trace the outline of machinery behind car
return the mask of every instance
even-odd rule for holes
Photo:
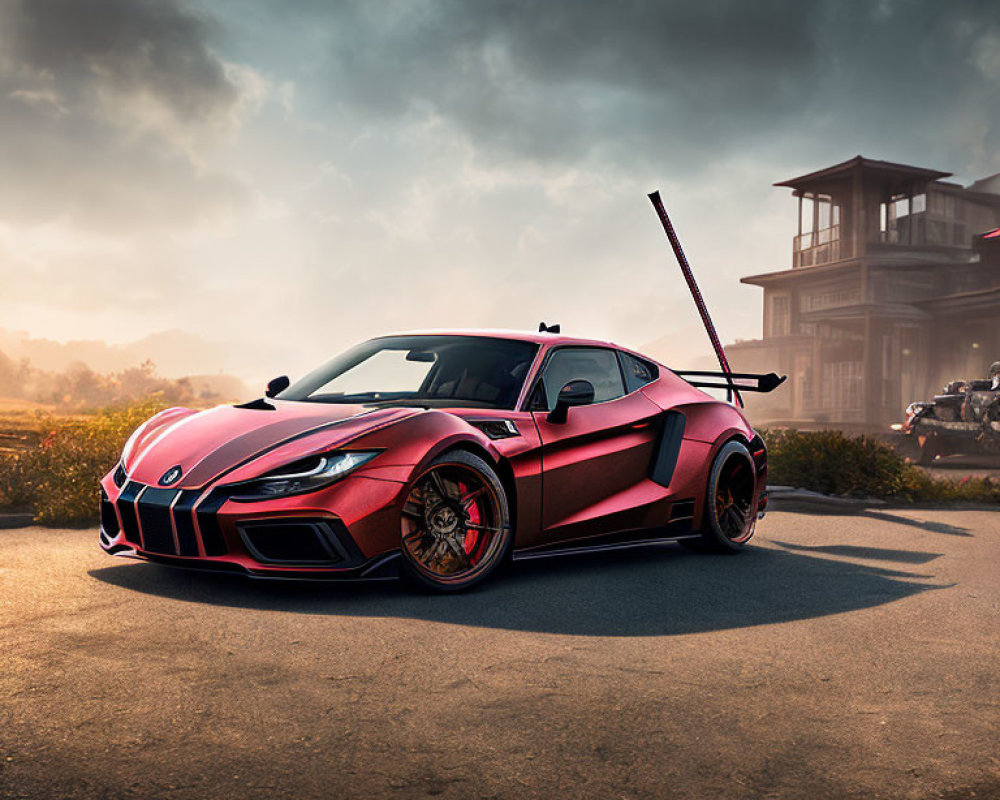
[[[986,379],[958,380],[948,383],[941,394],[929,401],[913,402],[907,407],[905,422],[891,427],[910,438],[916,449],[918,464],[929,464],[940,456],[959,454],[1000,453],[1000,360],[991,365]]]

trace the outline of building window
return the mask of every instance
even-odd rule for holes
[[[821,405],[824,410],[855,410],[861,408],[861,397],[862,363],[857,361],[843,361],[822,364],[822,398]]]
[[[938,206],[943,204],[940,200],[940,195],[933,193],[928,197],[927,193],[914,194],[901,193],[892,196],[880,205],[880,237],[883,242],[893,244],[924,244],[924,219],[929,210],[932,215]]]
[[[800,209],[799,234],[794,238],[794,267],[806,267],[838,260],[841,256],[840,239],[841,206],[835,202],[831,196],[806,192],[799,195]]]
[[[791,330],[790,299],[789,295],[785,294],[779,294],[770,296],[769,332],[769,336],[786,336],[790,334]]]
[[[840,288],[823,291],[804,293],[800,296],[799,306],[801,311],[806,312],[845,306],[854,305],[860,302],[860,288]]]

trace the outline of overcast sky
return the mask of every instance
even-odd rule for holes
[[[760,290],[738,284],[739,276],[789,267],[795,212],[790,192],[770,184],[861,154],[954,172],[962,183],[1000,171],[1000,6],[997,2],[877,1],[521,2],[306,2],[134,0],[0,0],[0,327],[56,339],[98,338],[121,343],[174,327],[229,345],[234,358],[221,366],[254,378],[282,371],[294,374],[361,338],[392,330],[452,326],[532,328],[541,320],[562,322],[565,331],[637,345],[667,337],[657,354],[678,366],[709,350],[646,192],[660,188],[725,341],[760,336]]]

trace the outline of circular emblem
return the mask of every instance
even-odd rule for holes
[[[159,483],[164,486],[170,486],[177,482],[182,477],[182,469],[179,465],[171,468],[161,477]]]
[[[434,512],[430,521],[432,526],[438,534],[444,534],[452,533],[456,528],[458,524],[458,518],[454,510],[447,506],[443,506]]]

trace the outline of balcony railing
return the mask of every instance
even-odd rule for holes
[[[849,242],[842,242],[840,235],[840,225],[800,234],[793,239],[793,268],[814,266],[831,262],[851,256]]]

